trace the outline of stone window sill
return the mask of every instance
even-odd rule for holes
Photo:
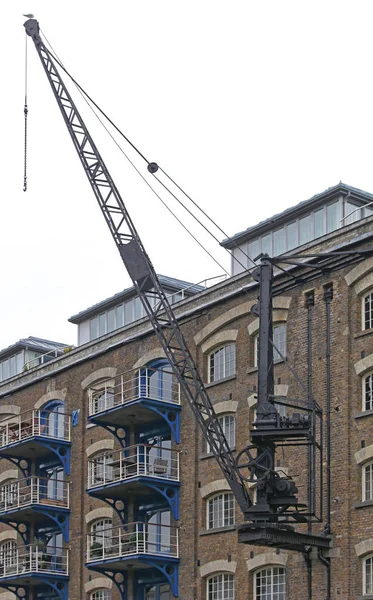
[[[360,412],[355,414],[354,417],[356,419],[362,418],[365,417],[373,416],[373,410],[368,410],[366,411]]]
[[[354,505],[354,508],[360,508],[369,507],[373,506],[373,500],[368,500]],[[373,599],[373,594],[372,597]]]
[[[373,600],[373,595],[371,594],[368,595],[360,596],[355,597],[355,600]]]
[[[226,377],[219,380],[215,381],[205,384],[205,388],[207,389],[214,386],[236,379],[236,375],[231,375],[233,376]]]
[[[370,335],[372,335],[373,333],[373,328],[366,330],[364,330],[354,335],[354,339],[356,339]],[[368,596],[364,596],[364,598],[368,598]],[[373,594],[371,597],[373,598]]]
[[[231,525],[229,526],[223,527],[205,530],[201,530],[199,533],[200,536],[210,535],[215,534],[233,531],[236,529],[235,525]]]

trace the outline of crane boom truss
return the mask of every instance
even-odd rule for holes
[[[27,34],[32,38],[69,133],[100,208],[152,326],[195,417],[245,517],[252,504],[245,481],[241,475],[196,365],[166,295],[161,286],[155,271],[116,186],[54,63],[50,53],[40,37],[38,21],[30,18],[25,24]]]

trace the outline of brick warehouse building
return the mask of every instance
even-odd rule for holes
[[[8,378],[0,378],[0,522],[0,600],[15,599],[12,590],[28,600],[52,599],[71,600],[166,600],[176,596],[184,600],[296,600],[307,597],[307,563],[301,553],[238,544],[235,526],[243,521],[239,509],[182,396],[147,320],[137,312],[133,290],[128,290],[72,317],[78,328],[78,346]],[[334,547],[328,553],[331,563],[331,598],[344,599],[373,598],[373,437],[370,419],[373,414],[373,257],[315,275],[311,282],[298,283],[273,299],[274,342],[286,360],[275,354],[275,392],[280,397],[299,398],[305,395],[287,365],[307,384],[307,299],[312,298],[312,331],[313,395],[325,411],[326,383],[325,291],[332,288],[331,315],[331,529]],[[250,443],[250,428],[255,418],[258,320],[250,311],[258,296],[258,285],[247,272],[234,266],[230,279],[205,289],[167,278],[161,282],[173,297],[175,312],[206,385],[231,448],[240,450]],[[234,242],[253,258],[261,252],[279,254],[293,250],[313,252],[371,246],[373,196],[344,184],[340,184],[234,237]],[[276,456],[278,469],[293,477],[303,498],[307,485],[303,458],[289,449]],[[325,600],[327,580],[325,564],[311,552],[313,600]],[[239,250],[229,241],[222,243],[239,256]],[[322,532],[325,521],[313,527],[315,532]],[[275,282],[281,282],[285,276],[279,271]],[[255,484],[249,492],[255,497]]]

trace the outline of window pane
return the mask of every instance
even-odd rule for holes
[[[287,250],[290,250],[298,246],[298,231],[297,222],[293,222],[293,223],[288,224],[286,228],[287,230]]]
[[[373,327],[373,293],[369,293],[364,297],[363,306],[363,329],[369,329]]]
[[[21,373],[23,368],[24,363],[23,360],[23,352],[21,352],[16,355],[16,371],[17,373]]]
[[[140,298],[136,297],[134,300],[134,320],[138,320],[139,319],[143,316],[142,305]]]
[[[339,227],[338,219],[339,213],[338,206],[338,202],[329,205],[326,210],[327,214],[326,216],[327,226],[327,233],[333,231]]]
[[[234,574],[222,573],[210,578],[207,582],[207,592],[208,600],[235,600],[235,583]]]
[[[362,209],[356,205],[346,201],[345,206],[345,211],[343,225],[348,225],[353,223],[357,221],[361,218],[362,214]]]
[[[123,326],[124,324],[124,307],[122,303],[121,305],[117,306],[116,309],[116,327],[119,328]]]
[[[302,245],[306,243],[312,239],[313,235],[312,229],[313,221],[311,215],[307,215],[307,216],[299,220],[299,233],[300,237],[299,241],[300,245]]]
[[[273,240],[274,246],[273,253],[275,256],[283,254],[286,250],[286,237],[285,230],[286,229],[282,228],[274,232],[273,236]]]
[[[9,360],[5,360],[3,363],[3,378],[4,380],[8,378],[9,378]]]
[[[104,313],[100,315],[99,316],[99,336],[105,335],[106,333],[106,314]]]
[[[365,379],[364,381],[363,398],[363,405],[362,410],[364,411],[373,409],[372,384],[373,386],[373,374],[369,374]]]
[[[98,319],[97,317],[90,319],[90,340],[93,340],[97,338],[98,336]]]
[[[209,382],[217,381],[226,377],[231,376],[235,374],[235,344],[230,344],[213,352],[209,357]]]
[[[259,245],[259,239],[253,241],[248,244],[248,256],[253,260],[258,256],[260,252]],[[249,261],[250,264],[249,265],[250,267],[251,262]]]
[[[370,463],[364,467],[364,478],[363,497],[363,501],[373,500],[373,463]]]
[[[317,238],[322,236],[325,235],[325,213],[324,206],[323,208],[319,210],[314,213],[314,237]]]
[[[363,592],[365,595],[373,593],[373,558],[372,556],[365,558],[364,571],[364,587]]]
[[[125,324],[129,324],[129,323],[133,322],[134,318],[133,317],[133,301],[129,301],[124,304],[124,320]]]
[[[261,251],[262,253],[266,253],[271,256],[272,256],[272,240],[271,233],[270,233],[261,238]]]
[[[256,573],[255,578],[255,600],[286,600],[286,592],[285,569],[281,567],[268,567],[270,568],[265,568]]]
[[[115,309],[113,308],[114,309],[110,309],[107,314],[107,331],[110,332],[114,330],[115,328]]]
[[[283,360],[280,355],[279,352],[286,358],[286,324],[281,324],[273,328],[273,343],[275,347],[274,350],[274,362],[278,362]]]

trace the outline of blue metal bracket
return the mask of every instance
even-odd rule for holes
[[[27,459],[15,457],[3,454],[0,453],[0,458],[3,458],[8,460],[18,468],[20,469],[24,477],[27,478],[31,475],[30,464],[30,463]],[[24,466],[20,466],[23,464],[24,462]]]
[[[121,425],[116,425],[105,423],[98,421],[93,421],[97,425],[102,427],[115,436],[122,448],[125,448],[129,433],[128,428]]]
[[[19,523],[7,521],[3,521],[17,531],[17,533],[21,536],[23,541],[26,546],[30,543],[30,525],[27,523],[23,523],[21,522]]]
[[[128,512],[127,507],[121,499],[101,498],[99,499],[107,503],[110,507],[116,511],[121,521],[122,525],[126,525],[128,522]],[[119,504],[123,504],[123,508],[120,508]]]
[[[161,571],[167,579],[171,587],[172,592],[174,596],[178,597],[178,564],[173,562],[158,562],[148,557],[142,557],[141,561],[154,567]]]
[[[57,594],[60,600],[68,600],[68,581],[57,581],[46,578],[45,580],[43,577],[43,582],[51,587]],[[27,592],[31,586],[20,585],[11,583],[7,584],[4,582],[0,582],[0,587],[5,589],[15,594],[16,598],[20,600],[25,600],[29,597]]]
[[[120,597],[121,600],[128,600],[127,595],[127,573],[123,572],[124,571],[100,569],[94,568],[88,565],[85,566],[90,570],[93,570],[105,575],[107,577],[115,584],[119,591]]]
[[[60,460],[66,474],[66,475],[70,475],[70,464],[71,444],[62,444],[58,442],[50,441],[43,441],[42,444],[56,454]]]
[[[176,410],[169,408],[159,406],[152,402],[141,400],[140,403],[146,406],[151,410],[155,412],[159,415],[165,420],[169,427],[173,436],[175,443],[180,444],[180,409]]]
[[[40,508],[39,504],[35,510],[39,513],[43,514],[54,521],[60,529],[63,535],[65,542],[69,542],[69,513],[65,513],[59,512],[55,510],[51,510],[47,508],[41,507]]]
[[[163,484],[152,481],[150,482],[147,478],[146,485],[151,488],[158,492],[165,498],[169,505],[174,518],[177,520],[179,519],[179,487],[169,486],[165,483]]]

